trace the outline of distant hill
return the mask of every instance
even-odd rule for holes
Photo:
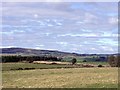
[[[59,51],[55,50],[57,51],[53,50],[39,50],[35,49],[21,48],[0,48],[0,51],[3,51],[1,52],[0,53],[3,55],[26,55],[41,56],[45,56],[43,55],[50,56],[55,56],[59,57],[70,56],[74,56],[72,57],[77,56],[92,56],[96,55],[101,56],[106,56],[111,54],[81,54],[75,53],[63,52]],[[113,55],[115,55],[114,53]]]
[[[76,56],[80,55],[76,53],[71,53],[58,51],[50,50],[38,50],[34,49],[20,48],[1,48],[0,51],[2,51],[2,53],[0,54],[7,55],[28,55],[39,56],[37,55],[42,56],[44,55],[49,56],[56,56],[60,57],[69,56]]]

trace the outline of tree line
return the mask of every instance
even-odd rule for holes
[[[29,62],[38,61],[61,61],[62,59],[63,58],[59,58],[54,56],[1,56],[1,59],[3,63],[8,62],[18,62],[25,61]]]
[[[62,61],[62,58],[60,58],[53,56],[25,56],[18,55],[14,56],[1,56],[0,58],[0,62],[6,63],[7,62],[19,62],[26,61],[30,63],[32,63],[34,61]],[[120,67],[120,55],[111,55],[107,57],[107,60],[111,67]],[[75,58],[72,59],[72,64],[75,64],[77,61],[77,59]]]

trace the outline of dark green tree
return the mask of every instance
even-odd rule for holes
[[[73,58],[71,61],[73,66],[77,61],[76,58]]]

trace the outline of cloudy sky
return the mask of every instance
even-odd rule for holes
[[[28,48],[41,49],[56,50],[69,52],[84,53],[116,53],[118,49],[117,47],[118,45],[118,3],[108,2],[77,2],[34,2],[15,2],[4,3],[6,2],[2,3],[2,33],[2,43],[2,47],[19,47]]]

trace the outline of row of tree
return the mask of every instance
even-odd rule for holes
[[[32,63],[30,62],[37,61],[62,61],[62,58],[55,57],[51,56],[23,56],[17,55],[19,56],[1,56],[0,58],[1,62],[5,63],[6,62],[15,62],[26,61]],[[109,60],[107,60],[111,67],[120,67],[120,55],[111,55],[106,58]],[[74,58],[71,60],[72,64],[75,64],[77,62],[76,58]]]
[[[37,61],[61,61],[63,59],[61,58],[51,56],[47,57],[49,56],[2,56],[1,58],[2,62],[5,62],[3,63],[8,62],[15,62],[26,61],[30,62]]]

